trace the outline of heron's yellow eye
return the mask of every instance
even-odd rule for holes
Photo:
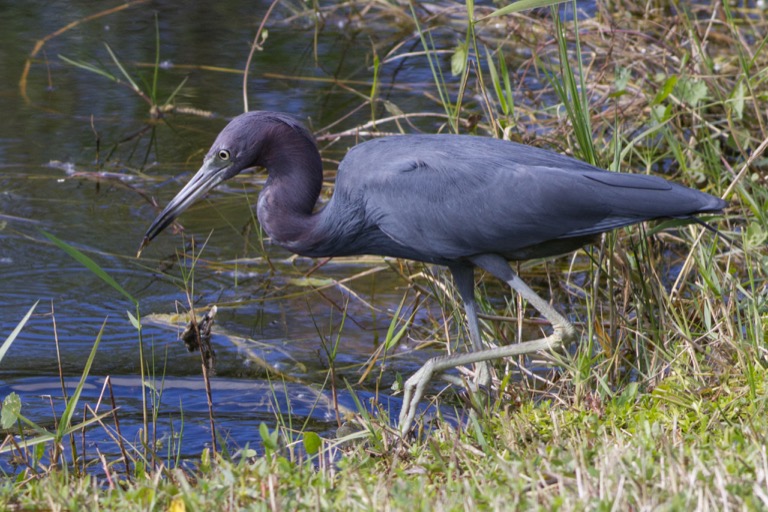
[[[226,161],[230,160],[230,156],[231,156],[229,151],[225,149],[219,150],[218,157],[221,160]]]

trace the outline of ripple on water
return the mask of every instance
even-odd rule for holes
[[[218,378],[211,381],[216,431],[232,451],[249,443],[252,448],[260,449],[261,443],[259,428],[262,423],[273,424],[279,415],[286,424],[299,425],[311,424],[311,430],[327,438],[333,438],[337,427],[337,416],[331,392],[302,384]],[[156,433],[161,453],[171,451],[169,445],[181,438],[181,458],[188,459],[198,457],[211,440],[207,397],[203,380],[199,377],[154,379],[154,385],[162,392],[160,405],[162,413],[157,419]],[[14,391],[22,399],[22,413],[29,419],[50,429],[51,405],[55,409],[57,417],[61,417],[64,407],[61,387],[57,378],[41,377],[19,377],[4,375],[0,382],[0,395],[5,396]],[[122,435],[124,439],[137,445],[143,425],[140,377],[115,375],[110,378]],[[107,401],[103,401],[100,410],[96,405],[106,389],[104,376],[91,376],[85,382],[80,399],[81,404],[88,404],[99,413],[108,412]],[[86,440],[89,450],[96,449],[108,456],[119,457],[119,448],[102,427],[88,429]],[[376,402],[383,404],[389,411],[389,416],[395,418],[402,403],[397,399],[381,394],[376,401],[371,393],[359,392],[356,397],[365,408]],[[339,389],[336,394],[339,406],[351,411],[357,410],[354,398],[347,390]],[[68,395],[72,395],[80,379],[68,377],[65,381]],[[76,425],[82,421],[82,407],[78,407],[72,422]],[[114,427],[113,419],[108,418],[104,421],[110,429]],[[0,460],[0,469],[8,462]]]

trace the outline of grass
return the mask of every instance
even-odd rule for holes
[[[490,17],[492,8],[450,3],[439,13],[375,2],[347,16],[387,16],[409,25],[423,65],[430,68],[435,84],[423,94],[435,100],[435,112],[403,112],[382,86],[380,74],[398,55],[378,48],[369,83],[350,85],[372,119],[355,129],[319,130],[320,141],[368,131],[398,131],[420,115],[445,124],[434,129],[496,135],[535,143],[569,152],[619,170],[657,173],[728,198],[731,207],[717,227],[736,241],[732,246],[696,226],[637,226],[608,235],[594,248],[556,261],[519,263],[519,272],[532,284],[577,319],[583,337],[567,354],[551,355],[559,370],[531,373],[518,360],[500,363],[494,391],[500,398],[477,407],[458,406],[467,421],[464,430],[439,421],[434,429],[401,441],[385,417],[364,413],[342,425],[338,439],[320,439],[302,424],[282,415],[273,431],[263,424],[260,434],[263,446],[236,454],[203,452],[195,468],[135,463],[127,474],[107,469],[100,475],[69,471],[66,462],[17,471],[0,483],[0,507],[16,510],[380,509],[745,510],[768,509],[768,438],[766,333],[768,318],[766,291],[768,224],[764,150],[768,142],[765,113],[768,21],[763,12],[732,6],[677,6],[664,2],[599,1],[595,17],[561,21],[549,11]],[[409,284],[382,345],[381,357],[395,349],[405,333],[451,345],[462,319],[451,286],[426,272],[403,272]],[[499,322],[497,316],[521,320],[529,316],[520,300],[498,302],[507,292],[492,280],[482,282],[483,328],[490,338],[506,344],[533,336],[541,327],[533,321]],[[317,317],[318,334],[333,368],[341,332]],[[416,309],[436,300],[444,317],[431,315],[419,328],[413,321]],[[338,7],[291,5],[296,16],[332,15]],[[525,91],[525,80],[533,76],[550,85],[534,94]],[[440,47],[442,30],[457,34],[458,46]],[[55,454],[68,428],[64,425],[47,445]],[[373,361],[366,369],[374,380],[381,378]],[[333,369],[331,386],[345,386]],[[451,404],[450,394],[438,398]]]

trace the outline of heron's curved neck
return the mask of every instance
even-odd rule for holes
[[[323,176],[321,159],[318,150],[308,133],[304,134],[287,125],[279,124],[274,127],[264,141],[259,164],[267,169],[268,177],[258,202],[258,214],[261,225],[275,242],[296,252],[300,252],[297,248],[302,246],[311,235],[312,228],[316,222],[313,210],[321,190]]]

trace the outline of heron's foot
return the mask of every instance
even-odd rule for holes
[[[547,339],[552,339],[552,346],[558,346],[573,341],[577,339],[578,334],[574,326],[569,322],[554,325],[554,331]]]
[[[486,361],[482,361],[475,364],[475,381],[477,388],[488,388],[492,383],[491,365]]]
[[[447,356],[438,356],[429,360],[412,376],[404,384],[403,406],[400,414],[399,423],[401,434],[406,435],[412,426],[417,413],[418,404],[423,396],[427,386],[434,374],[457,366],[476,363],[478,373],[478,382],[482,378],[488,379],[490,385],[490,374],[488,361],[538,352],[555,350],[564,343],[576,339],[576,329],[566,320],[555,312],[554,332],[550,335],[540,339],[478,351],[462,354],[454,354]]]
[[[434,373],[436,363],[438,358],[432,358],[426,362],[423,366],[406,381],[404,385],[403,404],[399,418],[399,424],[401,435],[407,434],[410,430],[416,415],[418,408],[418,404],[423,396],[427,386],[431,379]]]
[[[423,397],[427,387],[435,374],[447,368],[458,366],[460,362],[455,364],[449,363],[454,356],[437,356],[429,360],[404,383],[403,405],[399,417],[399,425],[402,436],[407,434],[413,425],[418,409],[418,405]],[[467,386],[468,393],[482,393],[489,389],[492,382],[490,370],[490,364],[486,361],[478,361],[476,365],[476,383],[468,383],[460,378],[444,375],[443,378],[450,383],[460,386]]]

